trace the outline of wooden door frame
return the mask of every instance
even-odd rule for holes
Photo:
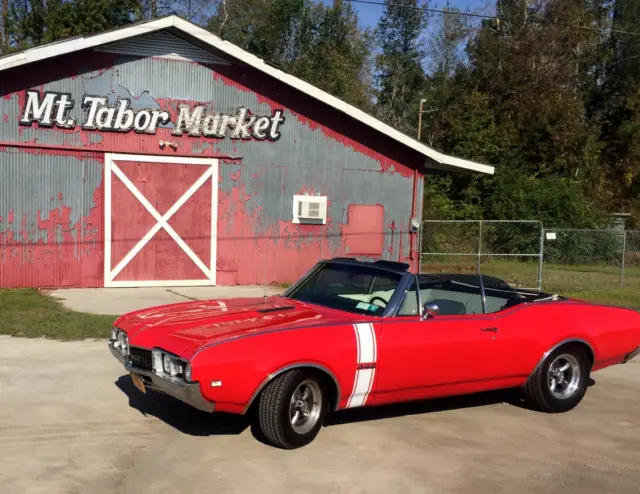
[[[218,187],[218,159],[149,155],[105,153],[104,170],[104,287],[146,287],[169,286],[212,286],[216,284],[216,274]],[[141,161],[153,163],[199,165],[209,167],[172,206],[162,216],[129,179],[116,164],[117,161]],[[142,249],[160,229],[164,229],[203,273],[207,279],[189,280],[131,280],[115,281],[114,279]],[[124,257],[115,268],[111,268],[112,256],[112,177],[115,173],[125,186],[155,219],[156,223]],[[209,266],[207,267],[168,223],[169,219],[210,179],[212,185],[211,200],[211,240]]]

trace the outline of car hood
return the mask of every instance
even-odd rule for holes
[[[193,353],[205,345],[236,337],[298,326],[306,326],[346,322],[358,318],[357,314],[352,314],[295,301],[279,296],[265,298],[248,298],[196,301],[166,305],[137,311],[126,314],[116,320],[115,325],[128,334],[130,345],[148,348],[158,347],[180,356]]]

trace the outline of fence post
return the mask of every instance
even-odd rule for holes
[[[624,283],[624,278],[626,250],[626,246],[627,230],[624,231],[622,250],[621,272],[620,284],[620,288],[623,289]]]
[[[542,222],[540,222],[540,237],[539,256],[538,279],[538,291],[542,293],[543,262],[544,264],[544,250],[545,234],[545,230],[544,226]]]
[[[479,220],[479,242],[478,247],[477,268],[477,272],[480,277],[481,270],[480,267],[481,263],[482,245],[482,232],[483,220]]]
[[[418,264],[417,275],[421,274],[422,254],[422,246],[425,224],[424,220],[420,224],[419,233],[418,231],[419,236],[418,243]]]

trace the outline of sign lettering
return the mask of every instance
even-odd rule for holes
[[[240,107],[235,115],[220,113],[208,113],[204,105],[189,106],[181,103],[178,108],[178,115],[171,135],[180,136],[185,135],[196,137],[224,138],[228,136],[232,139],[278,140],[281,136],[280,127],[284,121],[283,110],[275,110],[272,115],[255,116],[246,107]],[[155,134],[158,128],[171,122],[171,116],[168,111],[159,109],[132,109],[130,99],[119,99],[115,106],[109,106],[108,98],[101,96],[85,95],[82,102],[85,116],[81,129],[120,132],[128,132],[132,130],[138,133]],[[38,91],[28,90],[26,94],[26,99],[20,120],[21,125],[31,126],[34,121],[40,126],[50,128],[54,126],[67,129],[76,128],[76,121],[68,116],[75,103],[69,93],[46,92],[42,94]]]

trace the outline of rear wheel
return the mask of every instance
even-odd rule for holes
[[[292,449],[307,445],[315,438],[324,421],[328,408],[327,398],[321,382],[314,373],[304,369],[296,369],[279,375],[268,384],[260,395],[258,411],[258,420],[260,428],[267,441],[275,446],[286,449]]]
[[[568,411],[578,405],[585,395],[587,389],[590,371],[590,361],[584,349],[578,345],[565,345],[550,353],[525,385],[524,390],[529,402],[538,410],[550,413],[560,413]]]

